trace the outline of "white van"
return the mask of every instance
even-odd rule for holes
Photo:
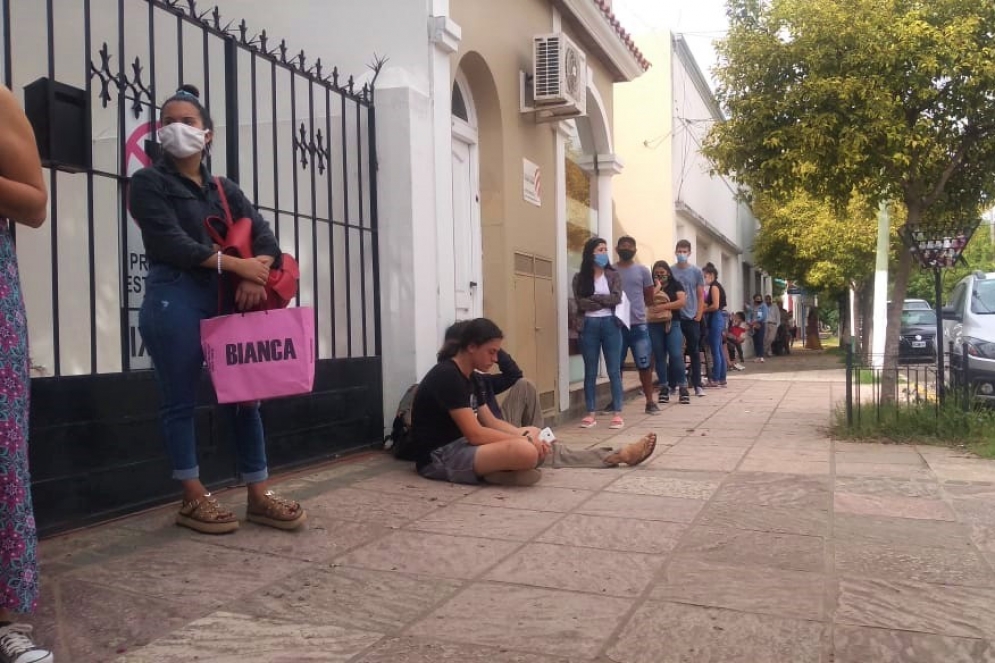
[[[943,307],[942,312],[945,340],[953,343],[950,356],[951,382],[957,385],[960,381],[964,364],[964,346],[966,342],[968,379],[978,400],[995,404],[995,272],[988,273],[976,272],[959,281],[951,294],[948,305]]]

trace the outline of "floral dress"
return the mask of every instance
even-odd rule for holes
[[[33,613],[38,597],[38,578],[36,552],[37,538],[31,499],[27,441],[30,384],[26,321],[13,242],[7,221],[0,218],[0,607],[16,613]]]

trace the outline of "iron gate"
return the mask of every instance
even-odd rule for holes
[[[241,21],[226,22],[216,7],[204,10],[193,0],[1,0],[4,82],[25,102],[39,138],[51,199],[48,223],[39,231],[19,231],[17,242],[29,322],[33,372],[31,454],[36,510],[42,532],[49,532],[161,502],[175,495],[159,434],[155,386],[137,324],[147,266],[140,236],[125,207],[128,176],[154,159],[157,104],[184,83],[196,85],[216,124],[209,169],[237,181],[271,224],[283,249],[297,256],[303,274],[297,303],[313,307],[319,339],[316,384],[313,395],[268,403],[263,410],[272,467],[300,464],[372,444],[382,435],[382,401],[374,92],[376,66],[363,85]],[[196,414],[203,480],[211,486],[232,483],[235,471],[232,447],[213,414],[211,391],[205,379]]]

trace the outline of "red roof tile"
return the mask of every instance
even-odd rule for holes
[[[645,72],[651,65],[635,44],[630,34],[621,24],[609,5],[605,0],[593,0],[594,4],[600,9],[621,40],[629,49]]]

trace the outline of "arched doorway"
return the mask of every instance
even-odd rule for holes
[[[482,242],[481,238],[479,177],[479,146],[477,116],[470,88],[462,71],[458,71],[452,89],[452,179],[455,304],[457,320],[481,317],[483,308]]]

